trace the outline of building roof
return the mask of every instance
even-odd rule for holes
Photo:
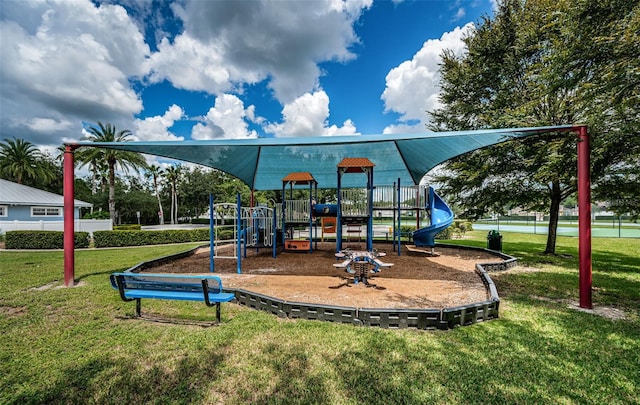
[[[282,179],[282,182],[285,183],[289,182],[290,183],[304,184],[315,183],[315,180],[312,174],[308,172],[294,172],[290,173]]]
[[[17,205],[40,206],[63,206],[63,196],[53,193],[35,188],[23,185],[6,180],[0,178],[0,205]],[[92,207],[92,204],[78,200],[74,200],[74,207]]]
[[[337,166],[339,169],[343,169],[343,173],[352,173],[361,172],[365,169],[371,169],[376,165],[368,159],[361,157],[356,158],[345,158],[340,162],[339,162]]]
[[[367,168],[376,166],[369,159],[360,157],[358,158],[345,158],[337,164],[337,167],[342,168],[361,168],[365,167]]]
[[[399,180],[405,185],[419,184],[423,176],[437,165],[462,154],[487,146],[526,136],[571,131],[577,127],[562,126],[508,129],[490,129],[469,131],[439,132],[416,134],[391,134],[286,138],[229,139],[178,141],[112,142],[75,142],[68,145],[107,148],[137,152],[190,162],[218,169],[236,177],[255,190],[278,190],[282,185],[282,179],[287,173],[307,171],[311,173],[321,188],[337,188],[336,165],[346,157],[355,156],[366,157],[375,167],[375,184],[380,185],[390,185]],[[343,179],[342,187],[361,187],[360,181],[353,176]]]

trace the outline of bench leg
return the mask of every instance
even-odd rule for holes
[[[141,316],[141,299],[136,299],[136,316],[139,317]]]
[[[221,321],[221,305],[219,301],[217,304],[216,302],[216,318],[218,323],[222,322]]]

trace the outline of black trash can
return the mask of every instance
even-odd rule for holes
[[[494,230],[493,230],[488,233],[487,240],[487,248],[491,250],[498,251],[502,251],[502,235],[500,235],[498,231]]]

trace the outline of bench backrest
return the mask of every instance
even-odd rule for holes
[[[209,293],[220,293],[223,289],[220,277],[209,275],[186,275],[164,274],[134,273],[115,273],[110,276],[111,285],[114,289],[118,289],[117,277],[121,279],[125,290],[145,290],[168,291],[202,292],[203,288],[202,282],[206,279]]]

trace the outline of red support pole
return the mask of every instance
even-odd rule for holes
[[[64,217],[64,283],[66,287],[70,287],[74,285],[74,271],[75,273],[74,262],[74,157],[73,152],[74,148],[66,144],[64,153],[63,170],[64,211],[63,213]]]
[[[577,146],[578,162],[578,182],[579,232],[579,307],[587,309],[592,309],[592,266],[591,243],[591,220],[590,167],[590,154],[589,137],[586,125],[576,128],[578,135],[578,142]]]

